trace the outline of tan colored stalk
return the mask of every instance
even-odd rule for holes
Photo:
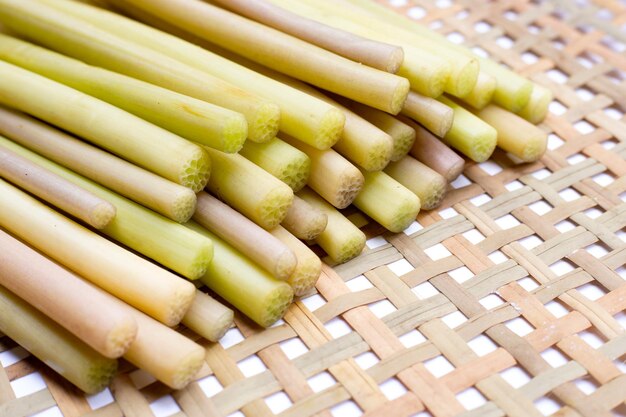
[[[286,282],[274,279],[270,274],[215,235],[191,221],[188,226],[194,230],[205,235],[214,241],[216,255],[207,273],[201,280],[211,289],[256,323],[264,327],[269,327],[282,317],[291,303],[294,294],[290,285]]]
[[[137,367],[146,371],[163,383],[173,389],[182,389],[194,379],[204,363],[205,349],[184,336],[138,311],[134,310],[133,316],[137,323],[139,329],[136,340],[132,343],[124,358]]]
[[[371,67],[396,74],[405,56],[401,47],[380,42],[358,36],[346,31],[323,24],[276,6],[265,0],[213,0],[219,5],[237,13],[335,53],[344,57]]]
[[[7,290],[0,286],[0,330],[44,363],[48,364],[54,371],[88,394],[94,394],[99,392],[109,385],[117,373],[118,364],[115,359],[106,358],[89,347],[59,325]]]
[[[283,244],[275,238],[267,231],[224,203],[207,193],[201,191],[198,195],[198,206],[193,218],[198,223],[227,242],[240,252],[272,274],[276,279],[285,280],[293,273],[297,263],[295,255]]]
[[[212,42],[254,61],[322,88],[391,113],[397,114],[401,108],[409,88],[409,82],[404,78],[365,66],[359,64],[271,28],[198,0],[124,0],[128,3]]]
[[[129,247],[190,279],[198,279],[205,271],[213,256],[212,243],[204,237],[190,231],[182,225],[165,218],[135,203],[120,196],[115,193],[12,142],[0,137],[0,147],[10,150],[46,169],[114,204],[117,210],[115,218],[105,227],[101,229],[103,233]]]
[[[552,91],[540,85],[535,83],[533,89],[530,99],[526,106],[520,110],[519,115],[533,124],[541,123],[547,115],[550,103],[551,103],[554,97]]]
[[[386,133],[393,139],[393,149],[391,161],[398,161],[408,154],[413,145],[415,138],[415,130],[395,117],[375,109],[357,103],[353,103],[348,106],[360,116]]]
[[[476,115],[496,129],[498,134],[497,143],[499,147],[515,156],[525,162],[533,162],[538,160],[545,152],[547,145],[547,134],[536,126],[519,116],[495,105],[490,105],[479,111],[476,111]]]
[[[114,219],[117,209],[109,202],[78,186],[10,151],[3,148],[0,151],[0,177],[4,178],[14,184],[46,201],[97,229],[103,229]]]
[[[469,94],[461,99],[464,103],[468,104],[474,108],[481,109],[491,102],[497,86],[496,78],[482,71],[479,74],[476,84],[470,94]]]
[[[126,39],[124,32],[112,34],[73,16],[62,9],[66,8],[89,7],[69,0],[34,0],[27,2],[13,2],[9,0],[1,0],[0,20],[20,34],[32,39],[45,46],[93,65],[98,66],[136,78],[243,114],[248,122],[248,132],[250,140],[265,141],[274,137],[277,131],[280,118],[280,111],[276,105],[213,76],[188,66],[165,55],[136,44]]]
[[[441,51],[429,48],[427,44],[414,42],[411,36],[399,36],[397,27],[383,27],[384,23],[374,19],[370,19],[369,15],[344,9],[341,5],[336,2],[318,1],[268,0],[272,3],[299,15],[316,21],[351,33],[355,35],[385,43],[402,47],[404,54],[404,59],[397,74],[408,79],[411,84],[411,88],[430,97],[437,97],[445,91],[461,94],[467,90],[475,80],[478,70],[477,62],[464,56],[451,58]]]
[[[314,240],[330,257],[335,263],[343,263],[359,255],[365,246],[366,238],[365,234],[337,210],[309,188],[305,188],[298,193],[298,196],[327,215],[328,220],[326,229]]]
[[[410,92],[402,110],[402,114],[409,117],[419,123],[438,136],[442,137],[446,135],[452,126],[454,115],[454,111],[448,106],[435,99],[429,98],[414,92]]]
[[[0,58],[110,103],[187,139],[227,152],[238,152],[247,137],[247,124],[245,118],[239,113],[129,77],[110,71],[85,64],[79,61],[20,40],[5,36],[0,36]]]
[[[438,207],[446,194],[447,182],[444,177],[424,164],[409,156],[407,156],[396,162],[391,163],[385,170],[387,174],[410,190],[420,198],[421,205],[422,209],[429,210]]]
[[[111,358],[118,358],[126,352],[137,334],[137,325],[128,310],[113,300],[110,295],[91,285],[9,235],[0,230],[0,284],[33,306],[73,334],[79,339],[104,356]]]
[[[195,293],[194,285],[118,246],[106,239],[77,224],[0,179],[0,208],[3,214],[0,218],[0,226],[12,234],[101,288],[168,325],[177,325],[191,304]]]
[[[29,71],[0,60],[0,102],[30,114],[78,135],[132,162],[175,182],[196,190],[200,189],[207,183],[210,167],[210,162],[206,153],[198,146],[107,103]],[[0,18],[3,9],[0,2]]]
[[[365,179],[365,183],[363,188],[354,201],[354,205],[388,230],[395,233],[399,233],[408,227],[416,218],[421,206],[420,200],[418,196],[388,175],[383,172],[364,172]]]
[[[493,152],[497,143],[498,133],[493,127],[486,123],[459,104],[445,97],[441,97],[438,99],[454,110],[454,120],[451,128],[447,134],[443,137],[444,142],[456,149],[474,161],[479,163],[487,160]]]
[[[297,266],[293,274],[289,277],[288,282],[292,288],[296,296],[301,296],[313,289],[321,273],[322,262],[316,254],[306,245],[283,227],[279,226],[271,231],[272,234],[286,245],[295,253],[298,260]]]
[[[282,222],[293,199],[293,191],[287,185],[242,156],[237,154],[226,154],[212,149],[208,149],[215,167],[214,173],[211,177],[207,188],[215,195],[265,229],[272,229]]]
[[[277,138],[262,144],[247,141],[239,153],[274,176],[288,185],[295,192],[302,188],[306,183],[310,174],[311,163],[309,157],[301,151]]]
[[[286,133],[319,149],[328,149],[338,140],[345,121],[341,112],[324,102],[274,80],[248,68],[207,50],[215,46],[202,39],[195,37],[127,4],[118,4],[123,10],[136,18],[162,30],[157,29],[119,15],[94,8],[75,5],[64,2],[55,4],[55,8],[63,6],[64,11],[85,20],[101,29],[114,33],[124,33],[136,43],[154,50],[197,69],[208,73],[277,104],[281,110],[280,129]],[[193,43],[183,40],[192,38]],[[161,30],[179,35],[174,36]]]
[[[197,290],[194,301],[182,321],[184,325],[199,335],[212,342],[217,342],[228,330],[233,325],[234,313],[232,309],[228,308],[204,292]]]
[[[300,239],[308,241],[313,240],[322,233],[326,227],[328,219],[324,213],[313,207],[295,194],[293,203],[288,212],[286,218],[282,221],[282,226],[295,236]]]
[[[196,204],[196,194],[190,189],[165,179],[86,143],[22,113],[0,106],[0,132],[12,140],[53,161],[116,192],[177,222],[186,222],[194,212]]]
[[[425,128],[404,117],[403,121],[412,127],[416,132],[416,138],[410,153],[415,158],[440,174],[445,178],[447,182],[452,182],[462,173],[465,163],[463,159]]]
[[[476,56],[466,47],[454,44],[444,37],[428,28],[413,21],[373,1],[365,0],[340,0],[344,4],[350,4],[357,7],[357,11],[366,11],[379,20],[385,20],[388,24],[402,28],[410,32],[415,42],[429,43],[436,48],[450,50],[477,59],[480,66],[480,70],[496,78],[497,84],[493,99],[499,105],[513,112],[521,110],[527,103],[530,97],[533,87],[532,83],[521,76],[501,65],[489,59]]]
[[[360,171],[352,164],[337,152],[332,149],[321,151],[287,136],[283,136],[284,140],[302,151],[308,155],[311,161],[311,173],[307,184],[327,201],[336,207],[341,209],[350,205],[363,186],[364,178]]]

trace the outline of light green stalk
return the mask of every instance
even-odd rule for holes
[[[94,394],[100,391],[110,384],[117,372],[117,360],[105,358],[89,347],[66,330],[2,287],[0,287],[0,330],[35,356],[73,384],[88,394]]]
[[[421,95],[413,91],[409,93],[401,114],[414,120],[436,135],[442,137],[446,135],[452,126],[454,115],[454,111],[448,106],[435,99]]]
[[[207,272],[201,279],[210,289],[214,291],[248,317],[263,327],[269,327],[284,315],[293,298],[293,291],[290,285],[283,281],[276,280],[267,272],[258,266],[222,240],[197,224],[191,222],[187,224],[191,229],[208,237],[214,242],[216,255]]]
[[[541,123],[547,115],[550,103],[552,102],[554,96],[552,91],[540,85],[535,83],[533,89],[529,102],[524,108],[520,110],[519,115],[533,124]]]
[[[243,156],[288,185],[295,192],[301,189],[306,183],[310,174],[311,162],[308,156],[301,151],[277,138],[262,144],[247,141],[239,153]]]
[[[233,310],[225,306],[204,292],[197,290],[194,301],[184,317],[183,316],[182,324],[204,338],[212,342],[218,342],[233,324],[234,316]]]
[[[409,156],[405,156],[404,158],[396,162],[391,163],[385,170],[387,174],[410,190],[419,197],[422,209],[429,210],[433,209],[440,205],[446,193],[447,183],[444,177],[426,165]]]
[[[114,239],[190,279],[197,279],[204,274],[213,256],[211,241],[175,222],[157,214],[87,179],[4,138],[0,137],[0,147],[11,151],[110,202],[116,207],[117,211],[115,218],[106,226],[102,228],[101,232]]]
[[[496,78],[482,71],[479,74],[476,84],[470,94],[469,94],[461,99],[464,103],[468,104],[474,108],[481,109],[491,102],[497,86]]]

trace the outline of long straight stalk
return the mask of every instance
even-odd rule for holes
[[[272,235],[280,240],[294,252],[298,260],[297,267],[287,281],[293,290],[296,296],[301,296],[313,289],[321,273],[322,263],[319,257],[305,244],[283,227],[279,226],[271,231]]]
[[[533,124],[537,124],[543,121],[547,115],[550,103],[552,102],[554,96],[551,90],[535,83],[533,87],[533,90],[529,101],[525,107],[519,111],[519,115]]]
[[[41,167],[46,169],[112,203],[117,209],[117,214],[110,224],[101,229],[103,233],[144,255],[190,279],[198,279],[205,271],[213,256],[212,243],[204,237],[190,231],[182,225],[165,218],[135,203],[120,196],[115,193],[12,142],[0,137],[0,148],[7,149],[16,153]]]
[[[293,192],[290,187],[239,154],[226,154],[212,149],[208,149],[215,167],[214,174],[210,179],[207,189],[218,197],[265,229],[271,229],[280,224],[286,215],[287,211],[293,200]]]
[[[116,192],[177,222],[186,222],[194,212],[196,204],[196,194],[190,189],[165,179],[100,149],[90,145],[20,112],[0,106],[0,134],[5,135],[13,141],[55,162]]]
[[[73,16],[63,9],[77,7],[81,4],[65,0],[34,0],[26,2],[14,2],[10,0],[0,0],[0,21],[19,33],[45,46],[88,63],[130,76],[243,114],[248,122],[248,133],[251,140],[266,141],[274,137],[277,131],[280,118],[280,111],[276,105],[213,76],[181,63],[165,55],[126,40],[123,32],[112,34]]]
[[[383,172],[364,172],[365,182],[363,189],[357,196],[354,201],[354,205],[366,214],[390,231],[395,233],[399,233],[408,227],[416,218],[420,210],[421,205],[419,197],[390,176]]]
[[[68,219],[19,190],[0,180],[0,208],[3,214],[0,218],[0,226],[36,249],[108,292],[167,325],[177,325],[191,304],[195,291],[194,285],[147,261]]]
[[[429,131],[411,120],[404,118],[403,121],[412,127],[416,132],[416,138],[410,153],[415,158],[440,174],[445,178],[447,182],[452,182],[462,173],[465,164],[464,160]]]
[[[344,4],[349,4],[356,7],[357,11],[366,11],[378,19],[382,19],[391,24],[409,31],[417,42],[429,42],[436,48],[451,50],[477,59],[480,66],[480,70],[495,78],[497,83],[493,98],[497,104],[511,111],[516,112],[522,109],[529,101],[533,87],[532,83],[516,73],[489,59],[476,56],[466,47],[452,43],[448,39],[424,26],[412,21],[373,1],[365,0],[340,0]]]
[[[233,310],[225,306],[204,292],[197,290],[193,303],[182,320],[182,324],[192,330],[199,335],[212,342],[217,342],[228,330],[233,325],[234,315]]]
[[[395,117],[375,109],[356,103],[351,103],[348,107],[360,116],[386,133],[393,139],[393,149],[391,157],[391,161],[396,161],[402,159],[410,151],[415,139],[415,130]]]
[[[244,145],[239,153],[277,178],[285,183],[295,192],[301,189],[306,183],[310,174],[311,163],[309,158],[305,153],[277,138],[266,143],[260,144],[248,141]]]
[[[410,156],[407,156],[396,162],[391,163],[385,170],[387,174],[410,190],[420,198],[421,205],[422,209],[429,210],[433,209],[440,205],[446,193],[447,182],[444,177],[429,167]]]
[[[338,139],[344,124],[344,118],[340,111],[328,104],[219,55],[196,45],[206,46],[208,42],[180,30],[126,3],[118,5],[131,15],[163,30],[157,29],[119,15],[95,8],[66,2],[57,2],[54,6],[70,14],[85,20],[103,30],[113,33],[124,33],[133,42],[166,55],[171,58],[219,78],[277,104],[281,111],[280,130],[319,149],[326,149],[333,145]],[[193,44],[182,39],[193,38]],[[178,37],[162,31],[174,32]]]
[[[46,201],[97,229],[101,229],[107,226],[115,217],[116,209],[111,203],[35,164],[7,149],[3,148],[0,151],[0,177],[12,183]]]
[[[125,0],[125,1],[164,20],[256,62],[322,88],[391,113],[398,114],[409,88],[409,82],[401,77],[361,65],[281,32],[198,0]]]
[[[71,132],[128,160],[170,180],[196,190],[201,189],[207,182],[210,169],[210,162],[206,153],[198,146],[107,103],[29,71],[0,60],[0,102],[30,114]],[[0,7],[0,16],[4,7]]]
[[[204,348],[172,329],[133,309],[133,316],[138,325],[137,337],[130,347],[124,358],[137,367],[148,372],[157,379],[173,389],[182,389],[191,382],[204,364],[205,352]]]
[[[78,339],[62,327],[4,288],[0,286],[0,331],[10,337],[44,363],[49,364],[54,371],[88,394],[94,394],[101,391],[110,384],[117,372],[118,364],[116,360],[104,357]]]
[[[460,99],[465,103],[476,109],[481,109],[491,102],[497,86],[497,82],[496,78],[482,70],[478,76],[475,86],[469,94]]]
[[[218,236],[269,272],[276,278],[282,280],[287,280],[296,267],[297,260],[293,252],[264,229],[224,203],[207,193],[201,191],[198,195],[198,206],[193,218],[196,222]]]
[[[371,67],[395,74],[402,63],[404,56],[402,48],[397,46],[384,43],[365,38],[337,28],[323,24],[276,6],[265,0],[213,0],[219,5],[237,13],[335,53],[344,57]]]
[[[545,152],[547,145],[547,134],[542,130],[528,121],[517,115],[492,104],[474,113],[496,129],[498,133],[497,143],[500,148],[512,154],[525,162],[533,162],[539,159]]]
[[[438,99],[454,110],[454,120],[451,128],[443,138],[444,142],[456,149],[474,161],[479,163],[487,160],[493,152],[497,143],[498,133],[493,127],[486,123],[459,104],[445,97],[441,97]]]
[[[302,151],[308,155],[311,161],[311,173],[307,184],[328,202],[334,206],[341,209],[350,205],[363,186],[364,180],[363,174],[352,164],[337,152],[332,149],[321,151],[287,136],[283,136],[284,140]]]
[[[0,230],[0,284],[33,306],[73,334],[79,339],[104,356],[111,358],[118,358],[126,352],[137,334],[137,325],[127,308],[123,308],[106,293],[83,280],[50,260],[6,233]]]
[[[290,285],[286,282],[274,279],[270,274],[215,235],[195,223],[191,222],[187,225],[194,230],[205,235],[214,241],[216,256],[205,276],[201,278],[202,282],[248,317],[261,326],[269,327],[282,317],[292,300],[294,294]]]
[[[85,64],[79,61],[20,40],[5,36],[0,36],[0,58],[110,103],[150,122],[185,138],[226,152],[236,152],[241,148],[248,134],[247,123],[242,114],[117,73]]]
[[[454,112],[452,108],[437,100],[424,96],[412,91],[409,94],[401,113],[409,117],[422,125],[437,136],[444,137],[449,131],[452,126],[454,118]]]
[[[313,240],[321,234],[326,227],[328,219],[326,214],[315,208],[295,194],[294,201],[281,225],[291,233],[298,238],[307,241]]]
[[[327,226],[323,232],[314,240],[330,257],[335,263],[343,263],[359,255],[365,246],[366,238],[365,234],[338,211],[312,190],[305,187],[297,195],[311,205],[326,214],[328,219]]]

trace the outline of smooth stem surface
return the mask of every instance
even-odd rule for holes
[[[328,219],[326,228],[314,241],[329,255],[333,262],[339,263],[343,263],[359,255],[362,251],[365,245],[366,238],[364,233],[331,205],[309,188],[303,188],[297,195],[311,205],[326,214]]]
[[[446,135],[452,126],[454,115],[454,111],[448,106],[435,99],[429,98],[412,91],[409,94],[402,110],[402,114],[409,117],[422,125],[436,135],[442,137]]]
[[[137,335],[137,324],[128,310],[113,300],[111,296],[63,268],[3,231],[0,231],[0,284],[30,304],[102,355],[111,358],[118,358],[125,353]]]
[[[219,5],[237,13],[335,53],[349,59],[380,70],[392,73],[396,73],[403,61],[404,53],[401,47],[368,39],[296,14],[277,6],[266,0],[213,0]]]
[[[293,199],[293,192],[290,187],[239,154],[227,154],[214,150],[208,149],[215,167],[214,174],[210,179],[207,189],[241,213],[265,229],[271,229],[282,222]]]
[[[17,39],[0,35],[0,59],[7,61],[98,98],[136,115],[143,119],[190,140],[227,152],[236,152],[241,148],[248,134],[247,123],[242,114],[126,76],[114,72],[99,68]]]
[[[239,153],[277,178],[285,183],[295,192],[302,188],[306,183],[310,174],[311,163],[309,158],[305,153],[277,138],[266,143],[260,144],[248,141],[244,145]]]
[[[497,86],[496,78],[483,71],[480,71],[476,84],[471,92],[460,100],[476,109],[481,109],[491,102]]]
[[[233,310],[225,306],[204,292],[197,290],[193,303],[182,320],[182,324],[207,340],[214,342],[218,342],[231,326],[233,324],[234,316]]]
[[[402,120],[416,130],[416,138],[410,153],[415,158],[440,174],[445,178],[447,182],[452,182],[462,173],[465,164],[464,160],[429,131],[411,120],[406,118]]]
[[[213,256],[212,243],[207,239],[190,231],[182,225],[157,214],[87,179],[12,142],[0,137],[0,147],[14,152],[43,168],[48,170],[104,199],[114,204],[117,210],[115,218],[105,227],[101,229],[102,233],[190,279],[198,279],[205,271]]]
[[[547,145],[547,134],[542,130],[521,117],[497,106],[492,104],[479,111],[474,112],[476,115],[496,129],[498,133],[498,147],[510,153],[525,162],[533,162],[538,160],[545,152]]]
[[[399,233],[408,227],[416,218],[421,206],[420,200],[418,196],[388,175],[383,172],[364,172],[365,180],[364,187],[354,201],[354,205],[388,230],[395,233]]]
[[[80,7],[89,7],[69,0],[41,0],[13,3],[9,0],[2,0],[3,6],[0,20],[13,28],[17,32],[30,38],[45,46],[93,65],[98,66],[136,78],[243,114],[248,122],[248,133],[251,140],[266,141],[275,136],[280,119],[280,110],[276,105],[255,95],[222,80],[184,64],[165,55],[141,46],[125,38],[125,32],[110,33],[74,16],[72,11]]]
[[[409,83],[406,79],[378,70],[363,66],[318,47],[258,23],[198,0],[125,0],[130,4],[223,47],[261,64],[322,88],[345,96],[359,102],[396,114],[400,109],[408,93]],[[233,31],[232,27],[237,27],[238,31]]]
[[[0,226],[23,241],[89,281],[131,305],[170,326],[177,325],[191,304],[195,291],[194,285],[118,246],[106,239],[75,223],[0,179],[0,208],[4,214],[0,218]]]
[[[94,8],[80,5],[71,8],[65,7],[64,10],[104,30],[114,33],[124,33],[136,43],[166,55],[189,66],[213,75],[276,104],[280,107],[280,130],[319,149],[327,149],[338,140],[344,123],[344,118],[341,112],[326,103],[223,57],[204,48],[215,47],[204,40],[179,30],[148,14],[127,4],[116,3],[132,16],[164,30],[157,29],[119,15]],[[178,36],[171,35],[163,30],[172,31]],[[192,38],[192,43],[182,39]]]
[[[520,110],[519,115],[533,124],[541,123],[547,115],[550,103],[552,102],[554,96],[551,90],[535,83],[533,86],[533,90],[529,101],[525,107]]]
[[[269,327],[284,315],[293,298],[293,291],[290,285],[283,281],[274,279],[270,274],[215,235],[191,221],[188,226],[199,233],[203,233],[214,241],[216,256],[205,276],[201,278],[202,282],[248,317],[263,327]]]
[[[321,151],[287,136],[283,136],[284,140],[296,147],[308,155],[311,161],[311,173],[307,184],[328,202],[334,206],[341,209],[350,205],[363,186],[364,178],[360,171],[346,159],[333,149]]]
[[[410,151],[415,139],[415,130],[395,117],[375,109],[356,103],[351,103],[348,107],[360,116],[386,133],[393,139],[393,149],[391,157],[391,161],[396,161],[402,159]]]
[[[0,134],[5,135],[13,141],[51,160],[120,194],[177,222],[186,222],[195,211],[196,197],[192,190],[170,181],[77,139],[63,132],[22,113],[0,106]]]
[[[197,145],[107,103],[34,73],[0,60],[0,102],[30,114],[73,133],[130,161],[170,180],[196,190],[201,189],[208,180],[210,164],[207,154]]]
[[[224,203],[207,193],[202,192],[198,194],[198,206],[193,218],[196,222],[218,236],[265,269],[276,278],[282,280],[287,280],[296,267],[297,260],[294,254],[281,242],[275,238],[267,231],[246,217]]]
[[[491,126],[457,103],[445,97],[441,97],[438,99],[454,110],[454,120],[451,128],[443,138],[444,142],[456,149],[474,161],[479,163],[487,160],[493,152],[497,143],[498,132]]]
[[[322,262],[316,254],[305,244],[283,227],[279,226],[271,231],[274,236],[280,240],[294,252],[298,260],[297,267],[287,281],[293,290],[296,296],[301,296],[313,289],[321,273]]]
[[[281,225],[296,237],[303,240],[309,241],[313,240],[323,232],[327,224],[327,215],[315,208],[299,197],[295,194],[294,201]]]
[[[422,209],[429,210],[433,209],[440,205],[446,193],[447,182],[444,177],[429,167],[410,156],[405,156],[404,158],[396,162],[391,163],[385,170],[387,174],[410,190],[419,197]]]
[[[116,208],[109,202],[78,186],[39,166],[3,147],[0,151],[0,177],[12,183],[68,213],[97,229],[101,229],[105,227],[112,221],[116,214]]]
[[[182,389],[192,381],[204,363],[205,351],[201,346],[188,339],[176,331],[158,322],[138,311],[134,310],[133,315],[138,325],[138,332],[137,337],[130,347],[124,358],[137,367],[146,371],[163,383],[173,389]]]
[[[50,364],[54,371],[88,394],[94,394],[101,391],[110,384],[117,372],[118,365],[116,360],[107,358],[99,354],[56,323],[4,288],[0,286],[0,330],[44,363]]]

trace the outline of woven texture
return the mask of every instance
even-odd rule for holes
[[[626,414],[626,267],[626,55],[626,4],[615,0],[549,1],[393,1],[395,9],[432,25],[455,41],[462,41],[553,90],[556,97],[543,128],[550,133],[549,151],[537,164],[515,165],[501,152],[484,164],[469,164],[438,211],[422,213],[405,233],[390,235],[358,213],[350,215],[370,236],[366,253],[345,265],[326,267],[315,292],[295,303],[280,324],[263,332],[241,317],[220,344],[208,344],[206,365],[199,381],[175,393],[126,364],[111,388],[112,397],[96,410],[91,407],[109,393],[87,399],[5,337],[0,339],[0,358],[14,358],[0,370],[0,416],[26,416],[58,405],[64,417],[83,416],[115,417],[154,416],[154,401],[161,405],[159,415],[190,416],[225,416],[239,412],[248,417],[281,416],[453,416],[571,416],[600,417]],[[16,399],[14,389],[40,372],[40,390]]]

